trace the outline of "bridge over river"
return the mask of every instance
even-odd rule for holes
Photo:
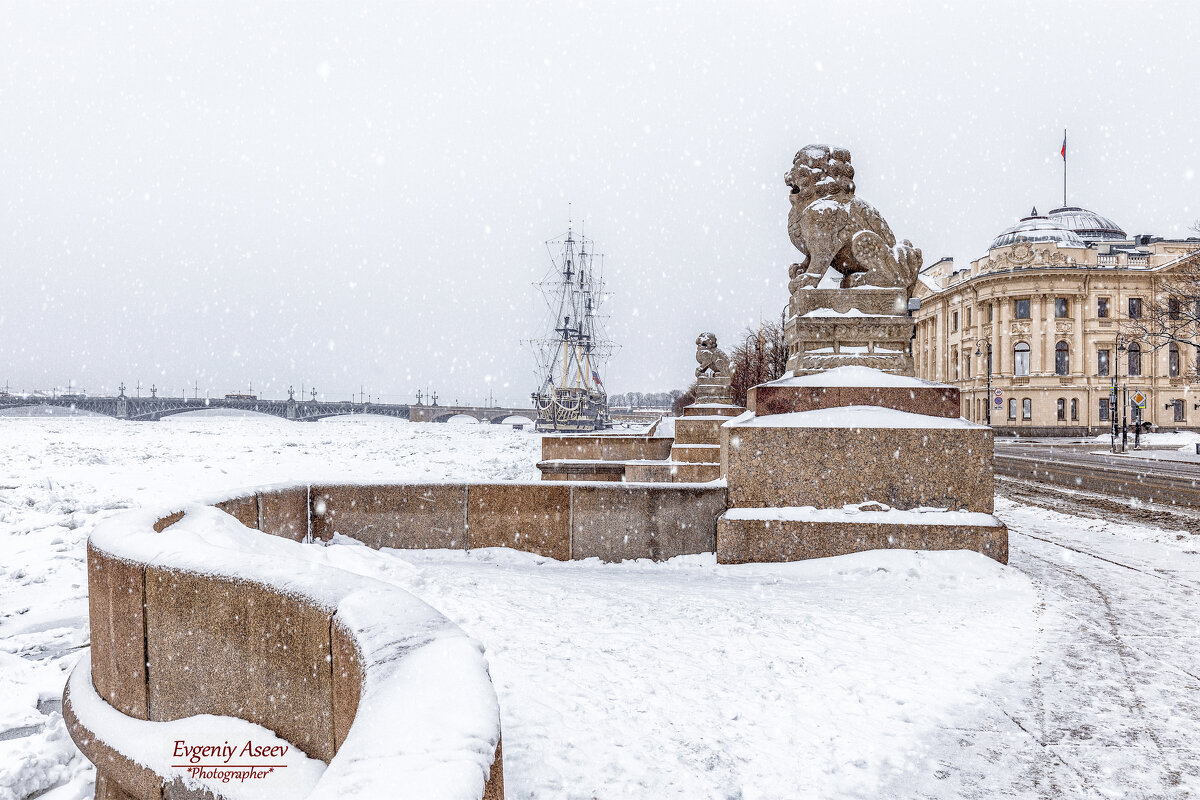
[[[130,397],[123,395],[100,397],[69,395],[50,398],[36,397],[0,396],[0,410],[28,407],[50,406],[100,414],[121,419],[144,421],[156,421],[171,415],[215,409],[225,409],[264,414],[296,421],[313,421],[329,417],[368,414],[380,415],[420,422],[447,422],[457,416],[470,416],[483,423],[499,424],[511,416],[521,416],[533,423],[537,413],[530,408],[390,404],[346,401],[336,402],[319,401],[275,400],[243,398]]]

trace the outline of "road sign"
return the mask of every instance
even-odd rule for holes
[[[1145,410],[1148,397],[1138,390],[1133,395],[1131,399],[1134,405],[1140,409]]]

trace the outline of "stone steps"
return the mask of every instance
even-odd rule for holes
[[[674,462],[687,463],[720,463],[720,444],[691,444],[683,445],[677,444],[672,447],[670,460]]]
[[[954,549],[973,550],[1004,563],[1008,560],[1008,530],[1000,520],[985,514],[971,515],[975,517],[990,517],[990,521],[980,524],[897,524],[887,521],[891,515],[884,513],[859,515],[864,519],[847,522],[771,519],[735,519],[728,512],[717,520],[717,561],[724,564],[792,561],[833,556],[876,549],[950,550]]]
[[[683,463],[664,461],[666,462],[630,464],[626,465],[625,476],[626,482],[707,482],[721,478],[720,463]]]
[[[709,403],[705,404],[693,404],[688,406],[683,409],[683,418],[699,416],[710,416],[735,417],[743,413],[746,409],[742,407],[721,403]]]
[[[710,444],[720,445],[720,426],[731,417],[721,416],[704,417],[686,417],[677,420],[675,424],[675,445]]]

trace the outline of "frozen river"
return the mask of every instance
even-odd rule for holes
[[[347,541],[314,550],[313,557],[394,583],[428,600],[484,643],[501,704],[508,798],[1184,797],[1200,789],[1200,690],[1198,644],[1200,569],[1196,536],[1166,516],[1153,519],[1019,498],[999,500],[998,513],[1012,528],[1012,565],[1004,568],[974,553],[879,552],[789,565],[717,566],[711,557],[685,557],[661,564],[559,563],[512,551],[371,551]],[[56,703],[66,673],[88,642],[83,541],[95,521],[133,506],[288,480],[413,480],[537,478],[538,437],[501,426],[425,425],[371,417],[303,425],[272,419],[174,417],[161,423],[130,424],[107,419],[0,419],[0,800],[39,793],[52,800],[90,797],[92,772],[65,735]]]

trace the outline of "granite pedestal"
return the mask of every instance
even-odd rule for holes
[[[993,514],[993,445],[991,428],[958,418],[958,391],[952,387],[854,365],[807,376],[792,376],[752,389],[749,411],[722,426],[722,473],[728,481],[729,510],[718,520],[717,553],[719,563],[798,560],[887,547],[914,549],[970,549],[1007,562],[1007,529]]]

